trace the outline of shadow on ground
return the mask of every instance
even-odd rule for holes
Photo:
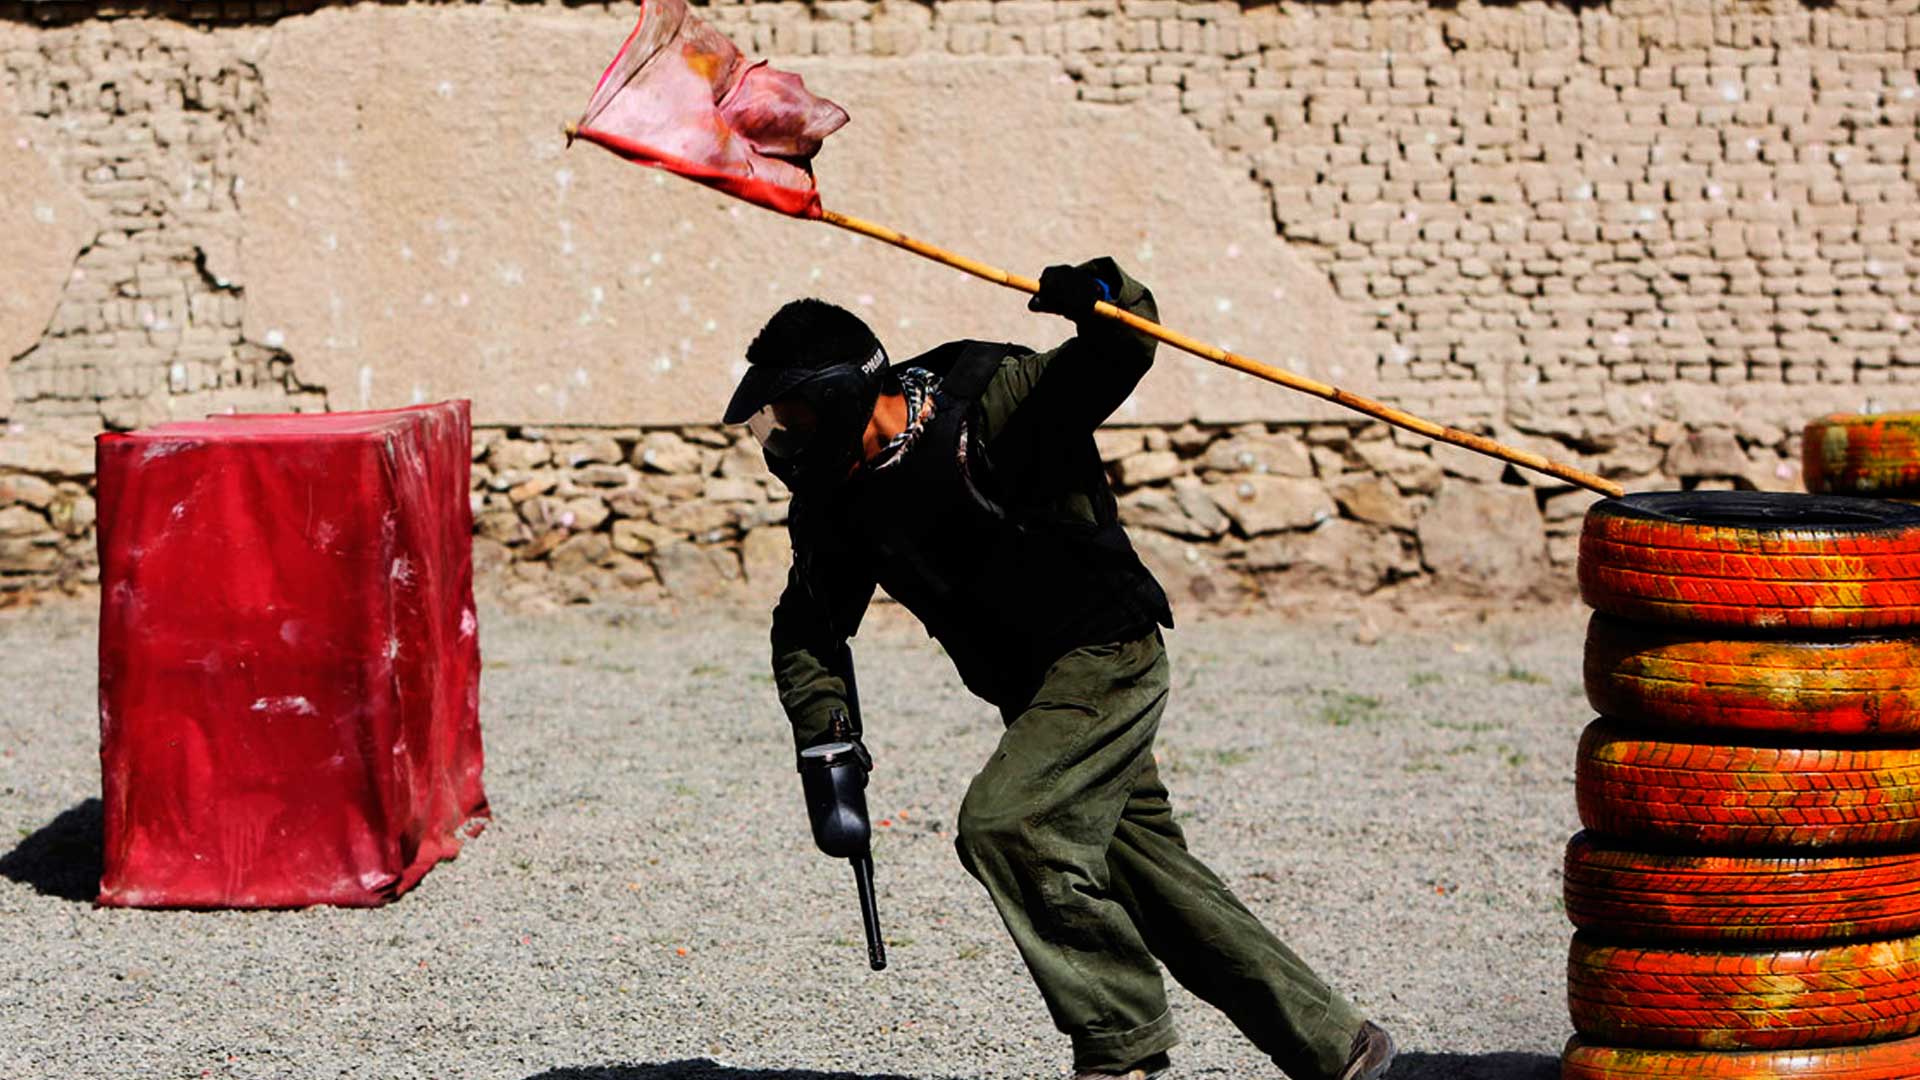
[[[726,1066],[708,1059],[689,1059],[654,1064],[620,1064],[559,1068],[535,1075],[527,1080],[909,1080],[909,1077],[801,1070],[770,1070]],[[1559,1074],[1559,1059],[1550,1055],[1508,1052],[1488,1054],[1402,1053],[1386,1080],[1556,1080]]]
[[[48,824],[24,838],[12,851],[0,857],[0,877],[33,887],[38,893],[77,902],[91,902],[97,895],[103,867],[103,805],[98,798],[89,798],[61,813]]]
[[[1558,1057],[1536,1053],[1505,1052],[1486,1054],[1463,1054],[1406,1052],[1398,1056],[1386,1080],[1556,1080],[1561,1073]]]
[[[708,1059],[686,1059],[670,1062],[634,1064],[616,1064],[558,1068],[532,1076],[527,1080],[914,1080],[907,1077],[890,1074],[859,1074],[847,1072],[824,1072],[807,1070],[761,1069],[726,1066]]]

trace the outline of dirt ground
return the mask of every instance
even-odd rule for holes
[[[983,893],[954,857],[950,820],[968,780],[998,738],[997,714],[965,694],[939,650],[894,609],[878,610],[856,642],[872,749],[881,913],[893,967],[866,971],[851,875],[812,849],[786,734],[767,673],[764,611],[674,611],[598,606],[535,615],[482,606],[483,717],[493,824],[399,902],[374,910],[171,912],[96,909],[90,902],[100,870],[94,611],[71,601],[0,614],[0,646],[13,669],[0,714],[0,1071],[14,1077],[459,1077],[531,1080],[791,1080],[1062,1076],[1068,1054]],[[1570,1029],[1563,998],[1568,926],[1558,896],[1561,847],[1577,826],[1572,785],[1574,745],[1589,716],[1578,680],[1584,613],[1570,603],[1487,616],[1383,611],[1358,620],[1330,601],[1299,614],[1191,621],[1168,635],[1176,685],[1157,751],[1192,846],[1321,974],[1398,1035],[1404,1052],[1394,1080],[1548,1080]],[[1178,1077],[1278,1076],[1215,1011],[1176,990]]]

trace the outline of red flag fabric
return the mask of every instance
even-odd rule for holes
[[[749,63],[726,37],[688,11],[685,0],[643,0],[638,23],[605,73],[573,133],[638,163],[659,167],[791,216],[817,218],[822,211],[809,162],[827,137],[850,119],[842,107],[808,92],[798,76],[769,67],[765,61]]]

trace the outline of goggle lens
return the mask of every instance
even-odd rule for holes
[[[747,427],[769,456],[783,459],[798,456],[810,441],[817,426],[817,420],[811,408],[800,402],[785,401],[764,406],[748,420]]]

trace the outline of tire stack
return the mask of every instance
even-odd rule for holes
[[[1563,1055],[1563,1080],[1822,1078],[1826,1080],[1913,1080],[1920,1075],[1920,545],[1920,508],[1880,500],[1749,492],[1663,492],[1600,501],[1587,514],[1578,570],[1584,599],[1595,609],[1586,643],[1585,678],[1589,701],[1600,714],[1580,741],[1576,794],[1583,826],[1566,852],[1564,899],[1576,932],[1569,960],[1569,1005],[1577,1035]]]
[[[1920,500],[1920,412],[1863,415],[1835,414],[1812,421],[1804,428],[1802,448],[1803,480],[1808,492],[1901,500]]]

